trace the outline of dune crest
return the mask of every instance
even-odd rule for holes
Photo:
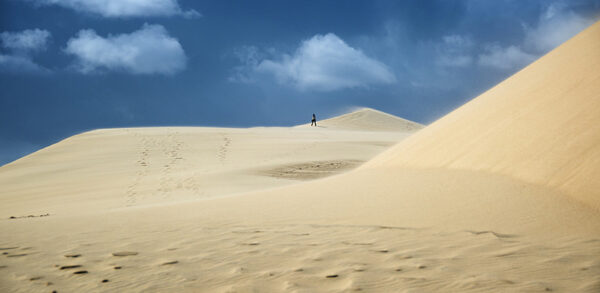
[[[483,171],[509,176],[532,183],[555,188],[596,209],[600,209],[600,132],[600,21],[516,74],[366,164],[364,168],[385,167],[444,168]]]

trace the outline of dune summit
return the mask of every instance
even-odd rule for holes
[[[595,209],[600,211],[600,126],[600,23],[597,23],[503,82],[429,126],[424,130],[373,160],[367,165],[371,167],[395,167],[443,168],[489,172],[508,176],[532,183],[555,188]]]
[[[330,128],[352,130],[377,131],[406,131],[411,132],[423,128],[423,125],[393,115],[369,108],[363,108],[352,112],[335,117],[323,120],[318,122],[318,125],[323,127]]]

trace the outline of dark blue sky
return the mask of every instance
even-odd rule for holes
[[[286,126],[307,122],[313,112],[320,118],[335,115],[359,107],[371,107],[422,123],[429,123],[493,86],[600,18],[600,0],[542,1],[444,1],[199,1],[149,0],[145,2],[122,0],[2,0],[0,7],[0,165],[80,132],[96,128],[175,125],[244,127],[262,125]]]

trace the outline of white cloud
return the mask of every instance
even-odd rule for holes
[[[522,67],[530,63],[538,57],[536,56],[525,52],[516,46],[509,46],[504,48],[497,45],[487,46],[486,53],[478,55],[478,64],[484,66],[502,69],[513,69]]]
[[[366,87],[372,84],[390,84],[396,81],[395,75],[390,71],[386,65],[365,55],[362,51],[351,47],[333,33],[325,35],[316,35],[310,39],[303,42],[293,55],[282,54],[275,60],[263,59],[261,55],[257,53],[255,48],[251,47],[246,57],[246,73],[251,75],[256,74],[273,75],[280,84],[289,85],[301,90],[330,91],[346,88]],[[245,78],[245,80],[252,80],[252,76]],[[244,78],[237,78],[243,82]]]
[[[469,51],[473,48],[473,41],[469,37],[458,35],[447,35],[442,38],[442,43],[437,46],[437,54],[436,63],[441,66],[446,67],[465,67],[471,65],[473,62],[473,58],[469,55]]]
[[[34,29],[30,29],[19,32],[4,32],[0,33],[0,38],[2,42],[2,46],[8,49],[19,51],[40,51],[46,49],[48,40],[51,34],[48,30]]]
[[[33,60],[32,55],[37,52],[46,50],[48,41],[51,35],[49,31],[38,29],[29,29],[18,32],[4,32],[0,33],[0,39],[2,47],[10,51],[12,53],[6,54],[0,53],[0,71],[6,72],[31,73],[47,73],[51,71],[37,64]]]
[[[177,0],[28,0],[39,5],[56,5],[82,12],[96,14],[105,17],[130,17],[153,16],[182,16],[188,18],[199,17],[202,15],[195,10],[191,10],[183,11],[179,5]]]
[[[525,47],[531,50],[534,50],[540,53],[545,53],[555,48],[589,26],[594,23],[594,19],[585,17],[577,14],[569,10],[563,5],[555,3],[549,6],[539,19],[536,27],[533,28],[525,26],[526,35],[525,40]]]
[[[24,73],[48,73],[49,70],[33,62],[31,58],[26,56],[6,55],[0,54],[0,71],[10,72],[15,73],[15,72]]]
[[[251,83],[256,81],[254,74],[257,67],[261,60],[266,58],[264,54],[262,54],[258,48],[254,46],[245,46],[236,50],[232,53],[242,62],[242,65],[238,66],[233,69],[233,74],[227,79],[231,82]]]
[[[141,29],[128,34],[111,35],[104,37],[97,35],[95,31],[90,29],[79,31],[76,37],[69,40],[64,51],[68,54],[74,55],[77,59],[75,67],[84,74],[104,69],[129,72],[136,74],[173,74],[186,68],[186,56],[178,40],[170,36],[164,27],[160,25],[151,25],[145,24]]]

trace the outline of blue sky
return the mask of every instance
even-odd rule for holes
[[[600,0],[530,1],[513,0],[499,1],[271,1],[83,0],[2,0],[0,4],[0,165],[80,132],[96,128],[175,125],[244,127],[253,126],[286,126],[308,122],[313,112],[320,118],[339,114],[357,107],[371,107],[422,123],[432,122],[506,78],[599,19]]]

